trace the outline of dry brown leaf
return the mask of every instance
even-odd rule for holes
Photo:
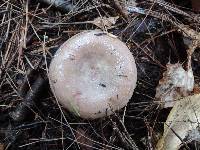
[[[104,27],[109,28],[116,23],[116,22],[119,17],[118,16],[116,17],[107,17],[109,18],[105,17],[99,17],[95,19],[93,20],[95,21],[90,22],[102,29],[106,28]]]
[[[180,63],[175,63],[177,64],[167,64],[167,70],[163,73],[163,77],[159,82],[159,84],[156,89],[156,97],[155,95],[157,101],[161,102],[161,107],[167,108],[168,107],[173,107],[174,104],[176,100],[186,96],[190,95],[193,90],[194,86],[194,79],[193,72],[191,68],[187,71],[186,72]]]
[[[162,137],[159,141],[157,145],[157,150],[178,150],[183,143],[184,139],[184,142],[189,141],[199,141],[200,139],[199,123],[200,119],[200,94],[196,94],[196,95],[186,97],[176,102],[168,117],[164,127],[164,132]]]
[[[196,94],[200,94],[200,89],[199,85],[195,84],[194,86],[193,93]]]

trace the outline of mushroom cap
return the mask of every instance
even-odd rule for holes
[[[107,33],[105,33],[99,30],[93,30],[80,33],[67,40],[57,51],[50,65],[49,72],[50,85],[55,96],[60,103],[71,112],[83,118],[93,119],[113,114],[112,113],[116,110],[120,109],[126,105],[131,97],[136,86],[137,76],[137,71],[135,61],[130,51],[126,45],[117,38]]]

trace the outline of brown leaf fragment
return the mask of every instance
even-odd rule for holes
[[[194,86],[193,93],[196,94],[200,94],[200,89],[199,85],[195,84]]]
[[[106,28],[104,27],[109,28],[116,23],[116,22],[119,17],[117,16],[115,17],[107,17],[109,18],[105,17],[99,17],[95,19],[94,18],[94,22],[93,20],[92,23],[102,29]]]

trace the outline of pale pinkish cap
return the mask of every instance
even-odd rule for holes
[[[89,31],[83,32],[72,37],[61,46],[55,55],[50,65],[49,72],[50,84],[53,92],[60,103],[71,112],[83,118],[92,119],[110,115],[116,110],[120,109],[126,105],[131,97],[136,86],[137,76],[137,71],[135,61],[130,51],[126,45],[117,38],[111,35],[98,30]]]

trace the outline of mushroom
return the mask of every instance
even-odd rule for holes
[[[92,119],[103,117],[112,114],[116,110],[120,109],[126,105],[131,97],[136,86],[137,72],[135,61],[130,51],[126,45],[113,35],[108,33],[103,32],[100,30],[94,30],[92,31],[86,31],[72,37],[61,46],[56,53],[50,65],[49,72],[50,85],[53,92],[58,101],[67,109],[77,115],[83,118]]]

